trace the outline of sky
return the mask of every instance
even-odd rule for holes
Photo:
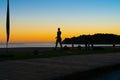
[[[36,42],[55,42],[56,38],[56,36],[57,28],[60,27],[62,32],[62,39],[68,38],[85,34],[105,33],[111,33],[115,34],[120,35],[120,0],[10,0],[10,16],[11,24],[10,41],[11,43]],[[7,0],[0,0],[0,43],[3,42],[3,43],[6,42],[6,8]]]

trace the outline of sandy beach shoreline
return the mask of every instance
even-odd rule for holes
[[[5,54],[7,49],[5,48],[0,48],[0,56],[1,60],[0,69],[0,74],[3,74],[0,76],[0,80],[6,80],[4,79],[15,80],[71,80],[75,79],[78,80],[84,78],[83,80],[89,79],[90,80],[90,78],[95,78],[96,74],[96,73],[100,73],[97,75],[101,75],[110,71],[118,68],[119,70],[120,64],[120,57],[119,59],[120,54],[119,52],[117,53],[113,52],[113,53],[104,54],[98,53],[96,51],[92,50],[86,50],[85,51],[84,46],[82,50],[76,50],[78,49],[72,50],[62,50],[58,48],[57,50],[54,50],[54,47],[21,47],[17,48],[8,48],[8,51],[11,53]],[[35,51],[37,50],[39,51],[38,54],[34,54],[34,50]],[[88,54],[86,55],[87,52],[90,52],[90,54]],[[79,53],[79,55],[76,55],[76,53]],[[94,54],[91,54],[91,52],[92,51]],[[105,50],[102,51],[105,52]],[[74,55],[69,55],[72,54]],[[99,50],[97,51],[99,52]],[[65,55],[62,55],[63,54]],[[84,55],[81,55],[82,54]],[[27,76],[24,76],[25,75]]]
[[[0,75],[1,73],[0,79],[3,80],[7,79],[10,80],[75,80],[73,79],[78,80],[83,79],[81,80],[86,80],[86,78],[90,80],[90,79],[95,77],[97,72],[100,73],[100,75],[104,73],[104,72],[110,71],[110,73],[113,69],[119,68],[119,65],[115,65],[120,63],[120,57],[119,59],[120,53],[116,53],[118,54],[105,54],[83,55],[66,56],[58,57],[48,58],[30,59],[24,60],[6,61],[0,62]],[[108,68],[107,66],[110,66],[109,69]],[[98,70],[98,68],[99,68],[101,69]],[[107,67],[106,69],[105,67],[105,66]],[[113,65],[112,67],[111,65]],[[97,71],[96,70],[97,67]],[[99,75],[98,73],[97,75]],[[102,67],[104,68],[101,68]],[[94,79],[91,79],[92,80]]]
[[[53,47],[21,47],[17,48],[0,48],[0,52],[3,52],[7,50],[10,51],[19,51],[17,52],[22,51],[28,51],[41,50],[39,51],[44,50],[51,50],[55,48]]]

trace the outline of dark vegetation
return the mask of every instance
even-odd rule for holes
[[[66,37],[63,41],[63,44],[72,44],[70,43],[79,44],[120,44],[120,35],[110,34],[103,34],[97,33],[99,34],[89,35],[81,35],[77,37],[67,38]]]
[[[102,54],[115,53],[113,54],[120,52],[120,48],[115,48],[117,49],[113,50],[112,47],[106,47],[106,48],[99,50],[95,49],[91,49],[87,50],[85,48],[77,49],[78,48],[72,49],[61,49],[63,50],[59,49],[55,50],[52,48],[48,50],[40,50],[39,48],[26,50],[27,49],[22,50],[20,49],[16,49],[16,48],[11,50],[10,48],[8,51],[7,53],[4,49],[4,51],[0,51],[0,61],[9,60],[13,60],[26,59],[41,58],[45,58],[58,57],[62,56],[75,55],[87,55],[98,54]]]

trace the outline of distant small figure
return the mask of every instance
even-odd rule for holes
[[[78,46],[78,50],[81,50],[81,46],[79,44]]]
[[[115,51],[116,47],[115,43],[114,45],[113,43],[112,50]]]
[[[66,45],[62,48],[65,50],[69,50],[69,46],[68,48]]]
[[[74,43],[72,43],[72,49],[74,49]]]
[[[61,48],[62,50],[62,42],[61,35],[62,31],[61,33],[60,28],[58,28],[58,30],[56,40],[56,44],[55,49],[56,49],[59,42]]]

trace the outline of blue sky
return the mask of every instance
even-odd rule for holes
[[[69,15],[76,16],[80,16],[81,14],[84,15],[89,15],[91,16],[99,14],[103,15],[104,14],[118,14],[116,15],[111,15],[114,16],[118,16],[120,12],[120,0],[10,0],[11,13],[13,13],[10,15],[17,15],[17,14],[26,16],[31,15],[35,16],[37,13],[37,16],[44,15],[48,15],[46,16],[52,15],[56,15],[58,16],[60,14],[64,16]],[[1,11],[0,12],[4,12],[2,11],[6,10],[6,0],[1,0],[0,3],[1,6],[0,7]]]
[[[66,16],[70,17],[74,16],[78,17],[79,16],[84,16],[88,17],[93,16],[108,16],[106,15],[113,16],[119,16],[120,10],[120,0],[10,0],[11,14],[11,16],[19,16],[17,15],[22,16],[47,16],[45,17],[52,16],[62,16],[66,17]],[[1,15],[5,15],[2,13],[5,12],[6,4],[6,0],[1,0],[0,3],[0,9]]]

